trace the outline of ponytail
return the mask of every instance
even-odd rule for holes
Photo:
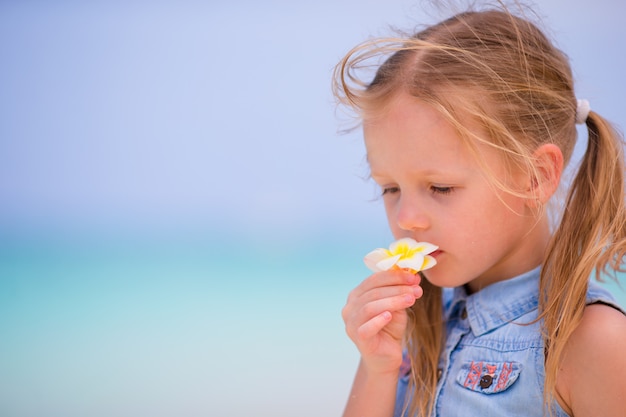
[[[544,400],[548,402],[554,397],[557,373],[567,341],[580,322],[584,311],[589,278],[595,273],[595,278],[601,282],[604,276],[611,276],[616,280],[616,273],[624,270],[623,262],[626,255],[626,230],[624,144],[622,137],[608,122],[595,112],[590,112],[585,122],[588,129],[588,147],[569,191],[561,222],[550,243],[540,280],[540,314],[544,321],[544,339],[546,343],[545,380]]]

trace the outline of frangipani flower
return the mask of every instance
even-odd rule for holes
[[[437,263],[434,257],[428,255],[437,250],[438,246],[425,242],[418,242],[410,238],[402,238],[392,243],[388,249],[380,248],[376,249],[369,253],[364,257],[364,261],[367,267],[375,272],[388,270],[394,267],[404,269],[408,269],[415,273],[431,268]]]

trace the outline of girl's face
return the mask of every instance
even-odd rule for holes
[[[364,120],[364,135],[372,177],[381,187],[389,224],[395,238],[408,237],[438,245],[440,249],[433,254],[439,263],[424,274],[435,286],[452,287],[468,284],[470,291],[476,291],[491,283],[516,276],[541,264],[549,235],[548,224],[545,216],[537,217],[536,212],[527,204],[529,200],[500,190],[491,183],[475,158],[451,125],[431,107],[405,94],[399,94],[382,117]],[[477,149],[498,179],[513,189],[524,192],[531,187],[528,175],[508,173],[501,158],[492,148],[480,143]]]

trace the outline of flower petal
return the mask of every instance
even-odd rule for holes
[[[374,250],[367,254],[364,258],[364,262],[369,269],[375,272],[381,271],[376,265],[383,260],[388,258],[392,256],[392,255],[387,249],[379,248]]]
[[[416,273],[423,269],[424,261],[424,256],[420,253],[415,253],[412,257],[403,259],[397,262],[398,267],[403,268],[413,269]]]
[[[388,270],[398,263],[396,262],[400,259],[401,255],[395,255],[395,256],[384,259],[377,263],[376,266],[380,271],[384,271]]]
[[[418,242],[411,238],[402,238],[395,241],[390,244],[389,249],[390,253],[396,254],[399,252],[405,252],[404,248],[413,249],[418,245]]]
[[[418,242],[409,237],[399,239],[391,243],[388,250],[383,248],[378,248],[367,254],[364,258],[364,262],[369,269],[375,272],[388,270],[396,265],[400,268],[408,269],[417,272],[432,268],[437,263],[434,257],[427,255],[439,249],[437,246],[427,242]]]
[[[427,242],[418,242],[416,245],[417,250],[421,253],[425,255],[429,254],[437,250],[438,246],[435,245]]]
[[[437,264],[437,262],[435,258],[431,256],[427,255],[424,258],[424,262],[422,266],[421,270],[426,270],[431,268]]]

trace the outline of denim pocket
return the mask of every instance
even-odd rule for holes
[[[505,362],[472,361],[463,364],[461,369],[456,379],[456,382],[469,390],[486,394],[495,394],[504,391],[512,385],[519,377],[522,367],[520,363],[510,361]]]

